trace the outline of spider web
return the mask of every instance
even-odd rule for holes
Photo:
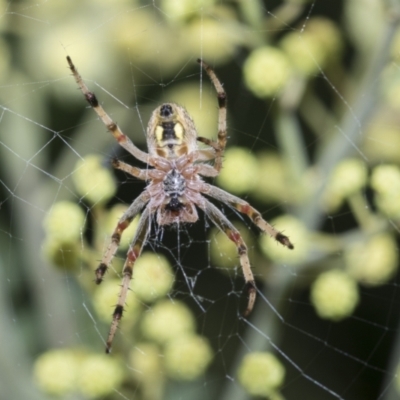
[[[261,375],[262,397],[274,399],[395,399],[400,395],[397,372],[399,356],[398,210],[397,168],[399,164],[398,99],[398,1],[390,0],[218,2],[136,1],[32,1],[0,1],[0,80],[0,280],[1,334],[0,381],[5,398],[21,399],[72,398],[148,399],[191,398],[245,399],[251,397],[242,375],[244,360],[255,353],[272,354],[275,361],[256,367],[250,375]],[[232,161],[243,169],[211,182],[248,201],[296,244],[293,252],[279,247],[270,237],[266,244],[249,221],[226,205],[218,205],[244,235],[258,288],[256,307],[247,320],[241,316],[248,298],[235,248],[231,248],[202,213],[197,224],[161,229],[154,224],[144,253],[166,258],[175,277],[172,289],[160,299],[140,302],[137,320],[131,318],[136,306],[130,301],[115,338],[114,351],[107,359],[117,361],[117,367],[102,358],[90,369],[87,360],[103,353],[113,306],[109,305],[109,323],[101,317],[96,302],[93,272],[108,244],[113,227],[104,222],[115,206],[131,204],[145,186],[125,174],[112,172],[116,192],[94,201],[76,188],[89,155],[97,155],[101,171],[111,171],[110,160],[116,157],[134,165],[141,165],[120,148],[84,100],[67,68],[65,56],[71,56],[88,87],[95,92],[107,112],[140,149],[146,150],[145,131],[150,112],[163,101],[176,101],[189,109],[201,136],[212,137],[217,133],[217,107],[215,91],[194,60],[200,56],[213,66],[228,95],[229,138],[225,163],[228,172],[233,148],[238,156]],[[167,358],[165,346],[143,333],[143,318],[154,313],[159,303],[182,304],[195,322],[194,333],[212,348],[212,358],[194,380],[171,375],[164,364]],[[61,202],[76,205],[83,215],[74,243],[49,250],[49,218]],[[251,53],[261,46],[286,51],[291,72],[281,89],[272,92],[284,68],[267,64],[255,89],[246,81],[244,67]],[[140,352],[145,363],[154,361],[144,343],[156,351],[157,367],[147,385],[155,390],[147,392],[133,354]],[[104,283],[120,278],[125,249],[117,257]],[[350,312],[322,316],[349,295]],[[317,301],[312,300],[322,276],[332,279]],[[53,236],[75,221],[52,221]],[[268,393],[264,390],[279,371],[278,362],[285,374]],[[39,370],[38,362],[48,355],[55,369]],[[394,189],[390,199],[378,197],[380,187]],[[373,254],[374,238],[384,242]],[[86,171],[87,186],[95,178]],[[392,270],[378,272],[389,264]]]

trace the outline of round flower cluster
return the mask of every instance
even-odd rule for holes
[[[157,303],[148,311],[144,314],[141,326],[143,335],[147,338],[158,343],[163,344],[177,337],[186,335],[195,331],[195,322],[192,314],[184,303],[177,301],[164,300]]]
[[[129,363],[131,372],[136,381],[141,383],[141,389],[143,394],[143,398],[153,399],[162,398],[164,378],[163,360],[164,358],[162,352],[157,344],[150,342],[137,342],[129,354]]]
[[[175,20],[183,20],[191,18],[198,14],[199,10],[203,10],[201,11],[204,12],[210,8],[215,2],[215,0],[183,0],[179,1],[171,0],[161,0],[160,5],[161,10],[165,13],[168,18]]]
[[[324,194],[323,200],[329,210],[335,210],[342,204],[343,200],[364,188],[367,182],[367,169],[365,164],[362,160],[355,158],[350,158],[342,161],[336,166],[330,178]]]
[[[342,40],[340,31],[336,25],[329,19],[319,17],[317,18],[310,18],[304,28],[301,32],[294,31],[285,35],[281,42],[281,47],[287,55],[296,70],[307,76],[316,74],[327,65],[329,61],[335,58],[339,54],[342,47]]]
[[[290,63],[285,53],[277,48],[270,46],[264,46],[255,50],[249,55],[244,64],[243,69],[244,78],[246,85],[251,92],[258,97],[263,98],[276,96],[283,88],[289,80],[291,72]]]
[[[171,340],[166,344],[164,352],[164,361],[165,369],[169,377],[179,380],[193,380],[199,377],[205,370],[211,361],[213,356],[213,353],[207,340],[203,337],[193,334],[188,334]]]
[[[79,242],[83,235],[85,224],[85,215],[82,209],[75,203],[66,201],[62,201],[54,204],[44,220],[43,225],[46,235],[42,250],[45,257],[50,260],[55,265],[70,270],[72,270],[78,266],[80,253]]]
[[[79,206],[72,202],[62,201],[61,202],[55,203],[44,220],[44,228],[47,234],[53,238],[65,243],[66,242],[75,242],[82,234],[85,222],[85,215],[83,211]]]
[[[371,179],[371,186],[375,191],[375,195],[374,197],[375,203],[380,211],[390,218],[400,218],[400,169],[397,165],[383,164],[373,168]]]
[[[64,396],[70,393],[76,392],[88,398],[102,398],[112,393],[114,389],[120,386],[125,377],[123,369],[119,361],[106,355],[92,354],[77,350],[69,349],[62,350],[51,350],[40,355],[36,360],[34,366],[34,378],[39,387],[44,391],[52,395],[59,396]]]
[[[136,347],[131,353],[131,362],[135,369],[134,376],[144,384],[150,381],[153,374],[159,374],[162,369],[168,377],[179,380],[193,380],[202,375],[212,360],[213,352],[207,340],[195,333],[195,322],[192,314],[185,304],[177,301],[162,300],[154,305],[151,309],[144,314],[141,323],[141,329],[143,336],[148,342],[141,343],[140,347],[145,349],[147,353],[152,356],[151,361],[145,361],[142,351],[138,351]],[[159,355],[163,353],[162,362]]]
[[[287,164],[284,160],[277,152],[265,151],[257,155],[258,171],[257,175],[254,177],[255,185],[253,185],[252,195],[258,200],[263,203],[270,202],[275,202],[280,203],[290,197],[291,190],[291,186],[287,184],[288,180],[287,168]]]
[[[350,316],[358,303],[359,299],[359,295],[357,283],[350,275],[343,271],[336,269],[334,269],[329,271],[321,273],[313,283],[311,289],[311,301],[316,310],[317,314],[322,318],[338,321]]]
[[[245,388],[247,392],[254,396],[259,396],[271,398],[284,382],[285,370],[283,366],[277,358],[272,353],[266,352],[254,352],[246,355],[242,361],[238,371],[238,378],[241,385]]]
[[[372,286],[381,284],[387,282],[394,274],[397,268],[398,262],[398,250],[396,241],[390,233],[382,233],[373,236],[367,240],[358,242],[350,245],[345,249],[344,256],[346,264],[346,269],[351,276],[361,283]]]
[[[217,178],[217,184],[228,191],[228,192],[236,194],[242,194],[254,188],[257,182],[258,172],[258,164],[256,159],[248,149],[237,147],[229,147],[224,154],[224,163],[221,171]]]
[[[94,205],[100,203],[105,203],[115,195],[116,189],[116,184],[113,176],[109,168],[106,168],[103,164],[103,158],[97,155],[87,155],[85,158],[77,162],[75,171],[72,176],[77,192],[89,202]]]
[[[165,296],[171,291],[175,279],[173,271],[167,259],[163,256],[148,252],[144,252],[135,263],[134,272],[134,278],[131,285],[132,292],[142,301],[147,303],[152,302]]]

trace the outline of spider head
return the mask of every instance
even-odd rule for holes
[[[171,104],[162,104],[164,105],[160,106],[160,114],[161,118],[167,118],[173,115],[173,110]]]
[[[192,119],[184,108],[174,103],[165,103],[154,110],[150,119],[147,130],[148,145],[149,151],[152,155],[163,157],[169,159],[174,159],[190,152],[196,150],[196,141],[197,133]]]

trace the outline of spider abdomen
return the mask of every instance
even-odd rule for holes
[[[182,209],[183,205],[180,199],[184,192],[186,188],[186,180],[182,174],[176,169],[171,169],[165,176],[163,183],[163,187],[165,195],[169,198],[169,202],[166,205],[166,209],[173,211],[178,211]]]

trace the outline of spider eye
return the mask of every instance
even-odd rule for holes
[[[161,106],[160,111],[160,116],[163,117],[168,117],[172,115],[173,113],[173,111],[171,105],[167,104],[165,104]]]

